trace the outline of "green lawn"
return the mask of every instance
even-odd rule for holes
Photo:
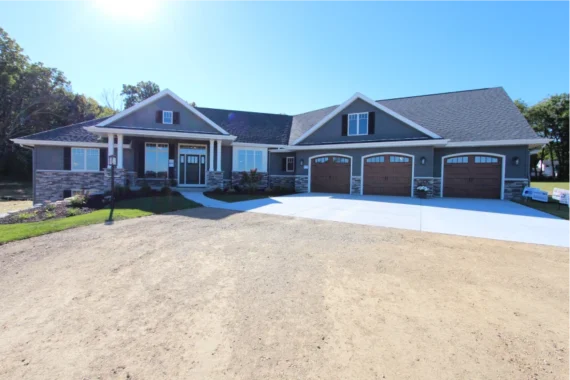
[[[551,195],[554,188],[559,188],[568,190],[569,188],[569,183],[567,182],[532,182],[530,187],[534,187],[539,188],[544,191],[546,191]]]
[[[87,214],[60,219],[38,222],[0,225],[0,244],[16,240],[19,240],[41,235],[87,225],[104,223],[109,215],[109,209],[103,209]],[[170,197],[151,197],[134,199],[116,202],[113,220],[121,220],[145,216],[198,207],[202,206],[181,196],[172,196]]]
[[[204,193],[204,195],[210,198],[225,202],[231,203],[245,201],[249,200],[262,199],[267,198],[273,196],[277,196],[276,194],[266,193],[268,194],[258,193],[251,194],[245,193],[218,193],[210,192],[208,193]]]
[[[545,212],[563,219],[569,220],[569,210],[568,206],[564,205],[559,206],[559,202],[549,197],[549,203],[545,203],[536,201],[530,199],[526,201],[515,201],[515,202],[525,206],[533,208],[537,210]]]

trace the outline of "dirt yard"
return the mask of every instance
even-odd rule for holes
[[[172,215],[163,215],[119,222],[112,226],[91,226],[0,246],[0,379],[445,379],[568,379],[569,256],[566,249],[256,214],[233,214],[227,211],[203,208]]]
[[[0,201],[0,214],[15,211],[31,208],[33,206],[33,202],[31,201]]]

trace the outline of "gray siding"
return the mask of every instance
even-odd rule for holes
[[[220,134],[221,133],[198,117],[178,102],[169,96],[165,96],[156,101],[112,123],[113,126],[132,127],[170,131],[179,131],[214,134]],[[157,110],[164,110],[180,112],[180,124],[166,124],[156,123],[155,115]]]
[[[428,136],[393,117],[381,111],[377,108],[359,99],[357,99],[332,119],[326,123],[300,143],[300,145],[327,143],[370,141],[392,140],[415,139],[429,138]],[[357,113],[359,112],[375,112],[375,133],[371,135],[355,136],[342,136],[342,114]]]
[[[288,157],[296,157],[296,153],[292,152],[288,153],[273,153],[272,152],[268,153],[269,156],[268,171],[270,175],[294,175],[296,171],[292,172],[282,171],[282,159]],[[299,164],[295,158],[295,171]]]
[[[434,154],[432,147],[415,147],[413,148],[400,148],[380,149],[376,148],[358,149],[338,149],[322,150],[298,151],[296,155],[297,164],[296,165],[296,174],[301,175],[308,175],[308,170],[300,166],[300,160],[304,159],[304,165],[309,165],[309,158],[313,156],[324,154],[334,154],[334,153],[352,156],[353,160],[352,173],[353,176],[361,176],[361,160],[363,156],[375,153],[382,153],[386,152],[403,153],[415,155],[414,177],[433,177]],[[421,165],[420,161],[421,157],[426,157],[426,165]]]
[[[451,148],[435,149],[434,177],[441,177],[441,167],[442,157],[450,154],[476,152],[501,154],[506,156],[505,169],[505,174],[506,178],[528,178],[529,174],[529,167],[530,167],[528,146],[512,146],[508,147],[486,147],[464,148]],[[513,163],[513,157],[518,157],[520,161],[518,166]]]
[[[36,170],[64,170],[64,147],[56,146],[35,146],[36,156]]]
[[[226,145],[222,146],[222,169],[224,173],[223,179],[231,179],[232,165],[233,154],[233,150],[232,146],[224,146]]]

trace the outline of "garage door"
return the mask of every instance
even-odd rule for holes
[[[466,155],[447,158],[444,159],[443,192],[443,196],[448,197],[482,198],[501,199],[502,158],[492,156],[480,155]]]
[[[363,194],[372,195],[388,195],[411,196],[412,170],[412,157],[391,154],[387,154],[364,158],[363,175]]]
[[[350,179],[351,159],[346,157],[331,155],[312,159],[311,166],[311,182],[310,191],[313,192],[340,193],[350,194]]]

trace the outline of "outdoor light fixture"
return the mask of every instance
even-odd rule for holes
[[[520,164],[520,160],[518,156],[514,156],[516,157],[513,157],[512,161],[515,166],[518,166]]]
[[[425,157],[421,157],[420,161],[422,165],[425,165],[427,160],[426,159]]]
[[[108,161],[110,166],[117,166],[117,156],[115,155],[109,155],[108,157]]]
[[[301,167],[304,166],[304,159],[301,158],[299,162],[300,162],[300,165]]]

